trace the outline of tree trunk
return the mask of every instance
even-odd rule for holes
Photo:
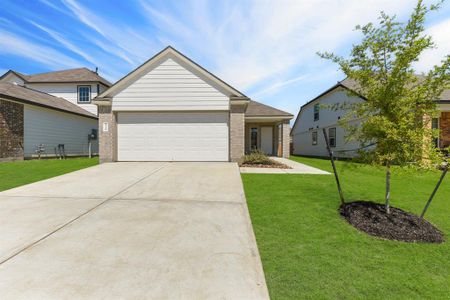
[[[390,199],[391,181],[391,175],[390,162],[387,162],[386,165],[386,190],[385,201],[385,205],[386,213],[389,214],[390,212]]]

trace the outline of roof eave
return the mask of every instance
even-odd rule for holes
[[[24,99],[15,97],[9,95],[3,94],[0,93],[0,98],[13,101],[36,106],[54,110],[62,112],[76,115],[88,118],[94,119],[98,119],[98,117],[94,115],[89,115],[63,109],[43,104],[38,103]]]
[[[119,80],[110,87],[105,91],[98,96],[101,97],[114,97],[118,93],[124,88],[126,87],[128,83],[140,77],[146,68],[156,63],[165,56],[171,54],[188,64],[192,66],[195,70],[203,74],[212,80],[216,84],[229,92],[233,96],[242,97],[246,97],[245,95],[228,84],[213,74],[208,71],[198,64],[183,54],[172,47],[168,46],[161,51],[156,54],[138,67],[133,70]]]

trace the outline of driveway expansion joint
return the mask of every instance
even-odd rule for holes
[[[114,198],[110,200],[113,201],[132,201],[153,202],[164,202],[185,203],[202,203],[214,205],[219,204],[227,204],[234,205],[238,204],[240,205],[245,204],[241,201],[232,201],[216,200],[210,201],[212,200],[206,200],[184,199],[173,199],[161,198],[157,199],[153,198],[136,198],[132,199],[122,198]]]
[[[0,261],[0,266],[7,262],[18,255],[23,252],[44,240],[55,233],[78,220],[84,216],[88,214],[104,204],[116,196],[149,177],[154,174],[168,165],[167,163],[154,170],[150,173],[141,178],[137,181],[128,186],[117,193],[107,198],[103,201],[76,217],[67,222],[35,241],[17,251],[8,257]],[[35,197],[38,198],[46,198],[44,197]],[[101,199],[103,198],[98,198]]]

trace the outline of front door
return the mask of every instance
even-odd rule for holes
[[[269,155],[273,155],[273,127],[269,126],[265,126],[261,127],[261,150],[265,153]]]

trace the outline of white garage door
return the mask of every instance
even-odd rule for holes
[[[191,113],[152,113],[148,112],[142,113],[135,113],[119,112],[118,117],[117,138],[118,142],[118,161],[228,161],[228,112]]]

